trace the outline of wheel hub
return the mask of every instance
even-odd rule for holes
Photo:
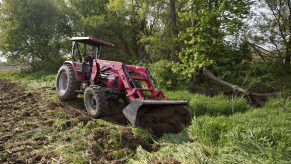
[[[92,110],[96,110],[96,103],[97,103],[94,95],[91,94],[89,97],[89,104]]]
[[[63,71],[60,76],[58,83],[59,89],[59,91],[63,93],[66,92],[66,91],[68,87],[68,77],[65,71]]]

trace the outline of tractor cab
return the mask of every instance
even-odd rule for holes
[[[93,59],[93,58],[98,59],[102,56],[101,55],[102,46],[109,47],[114,47],[114,44],[92,37],[74,37],[70,40],[73,42],[72,45],[72,59],[75,61],[79,60],[79,62],[82,62],[84,57],[85,60],[86,58]],[[80,43],[83,44],[81,48],[81,46]]]
[[[76,66],[76,71],[84,74],[86,80],[90,79],[90,78],[92,71],[93,63],[94,59],[100,59],[101,57],[102,47],[114,47],[114,44],[92,37],[73,37],[72,39],[71,37],[72,45],[72,49],[71,56],[72,54],[72,59]]]

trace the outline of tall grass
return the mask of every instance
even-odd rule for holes
[[[215,116],[224,115],[229,115],[237,113],[241,113],[246,111],[251,108],[250,107],[243,97],[235,97],[231,99],[229,99],[222,95],[214,96],[215,97],[210,97],[198,94],[192,94],[186,91],[182,91],[170,92],[168,91],[165,93],[169,98],[174,99],[187,99],[189,102],[189,109],[192,114],[196,117],[203,115]]]
[[[273,99],[268,102],[264,108],[258,109],[250,109],[244,113],[240,113],[229,116],[202,116],[197,118],[193,118],[192,125],[179,134],[176,135],[172,134],[164,135],[159,141],[163,147],[159,151],[154,154],[147,154],[140,150],[131,162],[142,161],[146,163],[155,159],[163,160],[170,157],[173,157],[184,163],[290,163],[291,159],[291,103],[282,99]]]

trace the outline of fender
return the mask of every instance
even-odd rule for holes
[[[65,60],[64,65],[66,64],[70,64],[72,66],[75,73],[76,79],[78,81],[85,81],[86,79],[85,74],[81,72],[78,72],[76,66],[77,68],[77,63],[73,61],[66,61]]]

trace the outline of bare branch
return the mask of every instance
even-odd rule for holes
[[[244,94],[245,95],[249,96],[266,97],[273,96],[276,94],[269,94],[271,93],[263,94],[259,93],[251,92],[242,88],[238,86],[227,82],[217,77],[211,72],[205,68],[203,70],[203,74],[213,80],[222,85],[232,89],[232,90],[237,91]]]

